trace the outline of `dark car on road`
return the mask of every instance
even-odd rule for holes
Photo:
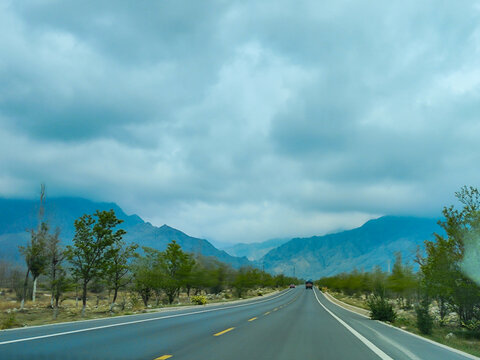
[[[312,289],[313,287],[313,281],[310,279],[306,281],[305,285],[306,289]]]

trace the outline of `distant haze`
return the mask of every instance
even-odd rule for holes
[[[453,203],[453,195],[463,184],[477,186],[480,176],[478,140],[480,133],[480,5],[474,1],[322,1],[161,1],[133,2],[118,0],[91,2],[64,0],[42,1],[4,1],[0,2],[0,198],[36,198],[41,183],[46,183],[48,197],[73,196],[116,203],[129,214],[136,214],[155,225],[168,224],[191,235],[225,243],[256,242],[274,238],[307,237],[360,226],[368,220],[385,214],[438,217],[443,206]]]

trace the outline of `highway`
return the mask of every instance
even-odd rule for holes
[[[277,360],[296,359],[350,359],[413,359],[438,360],[477,359],[470,355],[462,354],[431,343],[394,328],[346,310],[330,302],[317,290],[307,290],[302,286],[294,289],[285,290],[273,296],[241,302],[152,313],[18,329],[0,332],[0,359],[49,359],[143,359],[147,360],[182,359],[208,360],[241,359],[273,359]]]

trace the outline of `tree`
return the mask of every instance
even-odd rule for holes
[[[19,249],[23,256],[24,256],[27,268],[23,289],[23,294],[21,302],[21,310],[23,310],[27,291],[29,274],[32,273],[33,283],[32,301],[35,301],[36,283],[38,278],[45,270],[47,263],[47,258],[45,252],[45,246],[48,233],[48,227],[46,223],[42,222],[39,231],[36,232],[31,230],[30,242],[25,247],[20,245]]]
[[[443,208],[444,221],[440,221],[439,225],[444,229],[446,236],[435,234],[436,242],[426,242],[427,258],[421,260],[421,268],[425,281],[426,291],[436,297],[444,317],[446,312],[447,302],[457,313],[462,323],[467,324],[479,315],[476,309],[480,308],[480,288],[475,280],[480,281],[480,277],[476,277],[478,273],[478,258],[477,253],[480,231],[480,193],[476,188],[463,186],[455,195],[463,206],[460,210],[452,206]]]
[[[163,252],[160,265],[162,270],[163,276],[161,287],[166,294],[170,305],[178,295],[181,287],[185,285],[195,263],[195,262],[192,256],[182,251],[180,246],[174,239],[172,242],[168,244],[167,249]]]
[[[66,272],[62,265],[62,263],[65,258],[65,253],[60,244],[60,231],[58,227],[54,234],[47,235],[46,248],[46,255],[49,271],[49,275],[51,294],[51,306],[53,310],[53,317],[56,318],[58,313],[58,307],[60,296],[67,288],[69,284],[66,278]]]
[[[459,275],[455,272],[455,261],[453,257],[453,252],[452,243],[448,242],[445,238],[436,234],[436,241],[425,241],[426,258],[420,261],[420,268],[422,275],[422,287],[428,296],[436,300],[439,308],[440,324],[443,325],[445,317],[448,313],[448,304],[452,302],[452,298],[455,287],[455,277]]]
[[[133,256],[135,251],[139,246],[135,244],[127,245],[122,241],[119,241],[112,246],[112,252],[111,256],[108,260],[106,278],[110,288],[114,293],[110,309],[112,310],[115,304],[119,290],[127,285],[130,280],[126,277],[130,270],[129,263],[130,260]]]
[[[26,246],[19,246],[19,250],[24,257],[26,262],[27,268],[23,289],[23,293],[21,303],[21,310],[23,310],[27,291],[29,274],[31,273],[33,278],[33,282],[32,301],[35,302],[37,279],[45,270],[47,263],[47,261],[44,249],[49,230],[48,225],[44,220],[45,185],[41,184],[38,218],[38,226],[37,231],[33,230],[30,230],[30,243]]]
[[[391,275],[387,279],[387,286],[393,293],[397,298],[399,302],[401,307],[409,308],[411,305],[411,298],[412,294],[417,287],[417,280],[415,275],[411,267],[407,266],[402,263],[402,255],[399,251],[395,255],[395,261],[393,266]]]
[[[146,255],[142,256],[135,254],[135,259],[132,265],[133,279],[134,290],[140,295],[146,308],[153,292],[157,297],[157,305],[159,301],[159,296],[161,277],[162,276],[159,264],[160,262],[161,252],[155,249],[146,247],[141,247]]]
[[[67,257],[71,265],[71,269],[73,276],[81,281],[82,287],[82,316],[84,316],[86,307],[88,285],[93,278],[102,278],[108,269],[112,257],[115,252],[114,248],[117,243],[121,241],[124,234],[126,234],[125,230],[119,229],[114,232],[113,229],[124,221],[117,218],[113,210],[107,211],[97,211],[92,215],[85,214],[75,221],[75,235],[73,241],[73,246],[67,246]]]

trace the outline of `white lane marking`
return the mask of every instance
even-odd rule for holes
[[[381,321],[376,320],[377,323],[381,324],[402,332],[409,335],[429,343],[458,354],[470,359],[475,360],[479,360],[480,358],[470,354],[462,351],[434,341],[416,334],[410,332],[401,328],[399,328]],[[351,312],[357,315],[370,318],[366,316],[358,313],[348,308],[344,307],[328,298],[323,292],[322,294],[325,298],[333,304],[343,309]],[[373,329],[370,326],[369,329]]]
[[[408,331],[394,326],[377,320],[376,321],[381,324],[403,332],[407,334],[430,343],[437,346],[458,354],[470,359],[476,360],[480,359],[480,358],[470,354],[462,351],[434,341],[430,339],[422,337],[422,336],[409,332]]]
[[[368,310],[360,308],[357,307],[349,304],[347,304],[335,298],[331,295],[325,292],[320,292],[325,298],[333,304],[351,312],[366,318],[370,320],[370,317],[364,314],[358,312],[348,307],[358,308],[356,309],[363,310],[368,311]],[[334,300],[331,299],[333,298]],[[336,302],[338,301],[339,303]]]
[[[38,336],[19,339],[11,340],[0,342],[0,345],[4,345],[13,343],[29,341],[46,338],[66,335],[90,331],[133,324],[154,321],[171,318],[187,316],[192,315],[209,312],[220,311],[228,309],[241,307],[254,305],[275,299],[287,294],[292,290],[287,290],[286,292],[277,296],[267,299],[245,304],[235,305],[212,309],[198,311],[180,314],[167,315],[167,316],[144,319],[127,322],[106,325],[89,328],[75,330]]]
[[[339,322],[348,330],[361,341],[371,350],[383,360],[393,360],[391,357],[386,354],[371,342],[341,319],[332,312],[321,303],[317,296],[315,289],[312,290],[314,290],[314,294],[318,303],[334,318]]]
[[[389,343],[402,352],[409,358],[407,359],[416,360],[421,360],[421,358],[420,358],[404,347],[398,343],[383,335],[379,332],[367,325],[359,322],[357,323],[367,328],[371,331],[375,333],[378,337],[382,338],[384,341]]]

